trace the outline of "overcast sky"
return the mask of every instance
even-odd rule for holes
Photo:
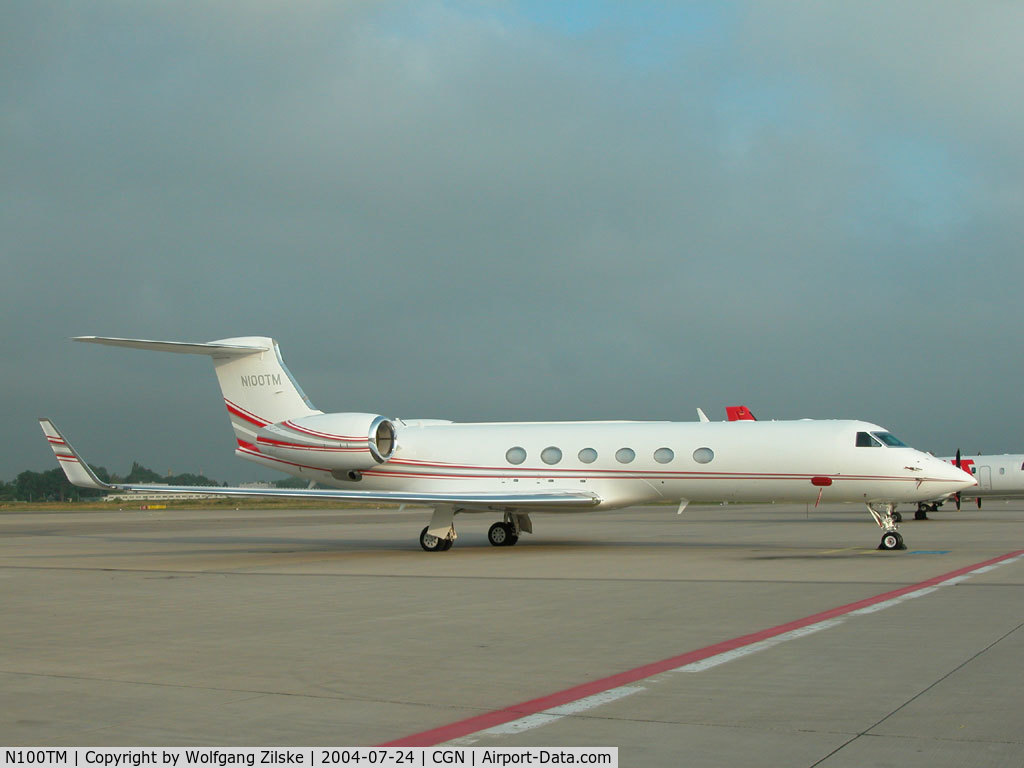
[[[939,452],[1024,452],[1021,351],[1024,221],[1024,4],[1001,2],[522,2],[54,2],[10,0],[0,27],[0,229],[3,398],[0,479],[55,465],[35,418],[51,416],[90,461],[124,474],[134,459],[161,472],[200,471],[229,482],[281,476],[233,457],[233,435],[208,359],[72,343],[75,334],[195,341],[256,334],[276,337],[290,368],[318,409],[466,420],[617,418],[694,420],[696,406],[721,419],[726,405],[746,404],[761,418],[859,418],[882,424],[916,447]]]

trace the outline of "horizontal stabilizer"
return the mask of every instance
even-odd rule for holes
[[[73,338],[74,341],[174,353],[207,355],[213,357],[239,357],[269,351],[271,347],[267,345],[257,344],[250,344],[228,343],[218,341],[202,343],[198,343],[119,338],[115,337],[82,336]]]

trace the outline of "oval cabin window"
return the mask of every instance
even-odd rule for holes
[[[527,454],[525,450],[521,447],[512,447],[506,453],[506,460],[511,464],[517,465],[521,464],[525,461]]]
[[[711,462],[714,458],[714,452],[709,447],[702,447],[695,450],[693,454],[693,458],[697,463],[704,464]]]
[[[541,460],[550,465],[557,464],[562,458],[562,452],[558,447],[551,446],[544,449],[541,454]]]

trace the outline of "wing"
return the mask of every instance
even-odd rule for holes
[[[558,491],[542,493],[528,492],[476,492],[438,493],[432,492],[325,489],[250,488],[207,486],[184,486],[141,484],[116,484],[106,483],[99,479],[85,461],[48,418],[39,418],[40,424],[60,466],[71,483],[79,487],[112,492],[158,492],[174,494],[189,494],[200,493],[227,497],[320,499],[361,502],[407,504],[451,504],[469,507],[560,508],[590,508],[600,503],[600,498],[595,494],[587,492]]]

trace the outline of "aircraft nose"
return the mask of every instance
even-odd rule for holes
[[[955,486],[954,491],[962,491],[977,486],[979,481],[969,472],[952,464],[936,459],[932,459],[941,465],[941,472],[940,477]]]

